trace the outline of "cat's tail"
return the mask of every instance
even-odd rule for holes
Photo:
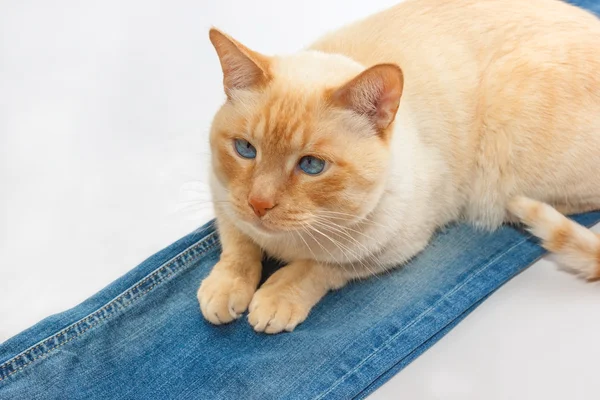
[[[600,278],[600,236],[585,227],[566,217],[550,205],[522,196],[512,198],[508,205],[508,210],[522,222],[528,226],[530,232],[542,240],[542,246],[556,255],[558,263],[563,267],[588,280],[594,280]]]

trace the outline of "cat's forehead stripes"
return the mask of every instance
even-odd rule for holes
[[[308,146],[315,131],[314,121],[317,117],[318,107],[318,100],[307,96],[298,95],[272,94],[264,104],[258,110],[254,116],[249,122],[248,133],[259,140],[261,146],[266,150],[279,151],[298,151]]]

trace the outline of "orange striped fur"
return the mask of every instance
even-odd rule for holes
[[[526,224],[531,232],[542,240],[542,246],[555,254],[560,265],[585,279],[592,280],[600,278],[600,235],[596,234],[563,215],[550,205],[525,197],[517,196],[508,203],[510,212]]]
[[[305,319],[321,297],[349,281],[377,274],[404,263],[426,247],[437,228],[460,219],[487,230],[518,219],[542,240],[543,246],[556,254],[561,265],[590,280],[600,277],[600,238],[558,212],[572,213],[600,209],[600,21],[589,13],[558,0],[410,0],[329,33],[302,51],[286,55],[262,55],[214,28],[208,33],[222,68],[226,100],[213,119],[210,135],[212,166],[209,176],[224,254],[197,293],[203,315],[214,324],[228,323],[249,309],[249,321],[255,330],[270,333],[292,330]],[[258,289],[263,252],[289,263]],[[326,161],[326,168],[316,176],[302,172],[299,164],[306,155]],[[256,157],[241,157],[233,143],[244,139],[256,149]]]

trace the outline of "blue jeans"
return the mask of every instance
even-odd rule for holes
[[[328,295],[314,308],[307,320],[292,333],[273,336],[255,333],[244,320],[218,327],[208,324],[201,316],[196,299],[197,287],[219,258],[220,246],[213,224],[209,223],[156,254],[88,300],[68,311],[49,317],[0,345],[0,399],[212,399],[314,399],[363,398],[430,347],[500,286],[543,254],[535,239],[514,228],[504,227],[493,233],[482,233],[460,223],[439,233],[425,251],[408,264],[386,275],[355,283]],[[574,217],[587,227],[600,221],[600,211]],[[600,14],[600,1],[571,1]],[[267,259],[265,271],[266,276],[279,266]]]
[[[50,317],[0,345],[0,399],[238,399],[255,398],[318,399],[364,397],[400,370],[438,340],[497,288],[543,254],[534,238],[509,226],[490,234],[479,233],[466,225],[458,224],[439,233],[427,249],[410,263],[387,275],[355,283],[328,295],[316,306],[307,320],[292,333],[273,336],[255,333],[246,321],[240,320],[224,326],[212,326],[202,318],[195,296],[198,285],[218,260],[220,248],[213,224],[209,223],[156,254],[88,300],[68,311]],[[575,217],[581,224],[590,225],[600,221],[600,211]],[[267,273],[277,267],[272,261],[266,261]]]
[[[600,1],[598,0],[566,0],[566,2],[580,7],[586,9],[599,16],[600,16]]]

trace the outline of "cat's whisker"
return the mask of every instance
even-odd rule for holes
[[[345,234],[346,237],[351,240],[368,252],[368,249],[362,244],[348,234],[338,229],[333,229],[335,232]],[[333,228],[322,223],[315,222],[315,223],[318,227],[330,232]],[[357,254],[353,253],[353,257],[359,258]],[[341,242],[337,241],[337,242],[341,247]],[[352,251],[347,247],[346,246],[344,247],[348,249],[348,251]],[[331,238],[328,239],[332,240]]]
[[[342,234],[347,238],[354,241],[354,242],[368,252],[368,249],[361,243],[349,234],[341,229],[336,226],[331,226],[334,225],[323,221],[315,220],[314,222],[316,226],[322,227],[328,230],[332,230],[338,233]]]
[[[311,225],[312,230],[320,234],[332,242],[341,252],[347,259],[350,264],[354,265],[354,262],[348,257],[347,253],[349,253],[359,262],[360,262],[363,267],[373,275],[377,277],[377,274],[369,268],[359,256],[349,248],[338,241],[332,238],[328,235],[322,232],[318,229]]]
[[[199,218],[205,218],[213,214],[213,209],[207,205],[199,204],[189,204],[185,205],[177,205],[171,208],[168,212],[168,216],[175,216],[180,217],[182,216],[195,218],[196,215]]]
[[[335,260],[335,258],[331,252],[318,241],[315,237],[310,231],[311,228],[310,225],[306,225],[303,229],[321,248],[331,256],[332,260]],[[335,262],[341,267],[342,267],[341,263],[339,262]],[[342,253],[345,255],[343,252]]]
[[[294,231],[299,237],[306,246],[308,250],[309,250],[313,257],[314,258],[316,259],[316,256],[312,249],[308,244],[300,232],[296,231]]]
[[[317,212],[323,216],[325,216],[329,218],[334,219],[351,222],[354,224],[366,223],[374,225],[385,228],[389,228],[391,226],[386,226],[377,222],[371,220],[366,217],[362,219],[357,220],[355,215],[344,213],[325,210],[321,210]],[[344,218],[346,217],[352,217],[350,218]]]
[[[344,228],[345,227],[340,227],[341,229],[334,227],[326,225],[320,222],[316,222],[321,227],[325,229],[332,230],[332,229],[337,232],[342,234],[347,238],[360,247],[365,251],[368,256],[371,252],[366,246],[351,235],[343,230]],[[381,269],[385,269],[385,266],[376,260],[376,258],[373,258],[373,260],[377,266]]]
[[[337,224],[329,219],[318,215],[314,215],[315,220],[318,221],[325,222],[334,226],[341,229],[353,232],[371,240],[376,240],[370,236],[366,235],[365,233],[349,227]]]
[[[202,200],[191,200],[187,201],[180,201],[176,204],[181,205],[204,205],[213,206],[211,205],[216,204],[231,203],[228,201],[222,201]]]

